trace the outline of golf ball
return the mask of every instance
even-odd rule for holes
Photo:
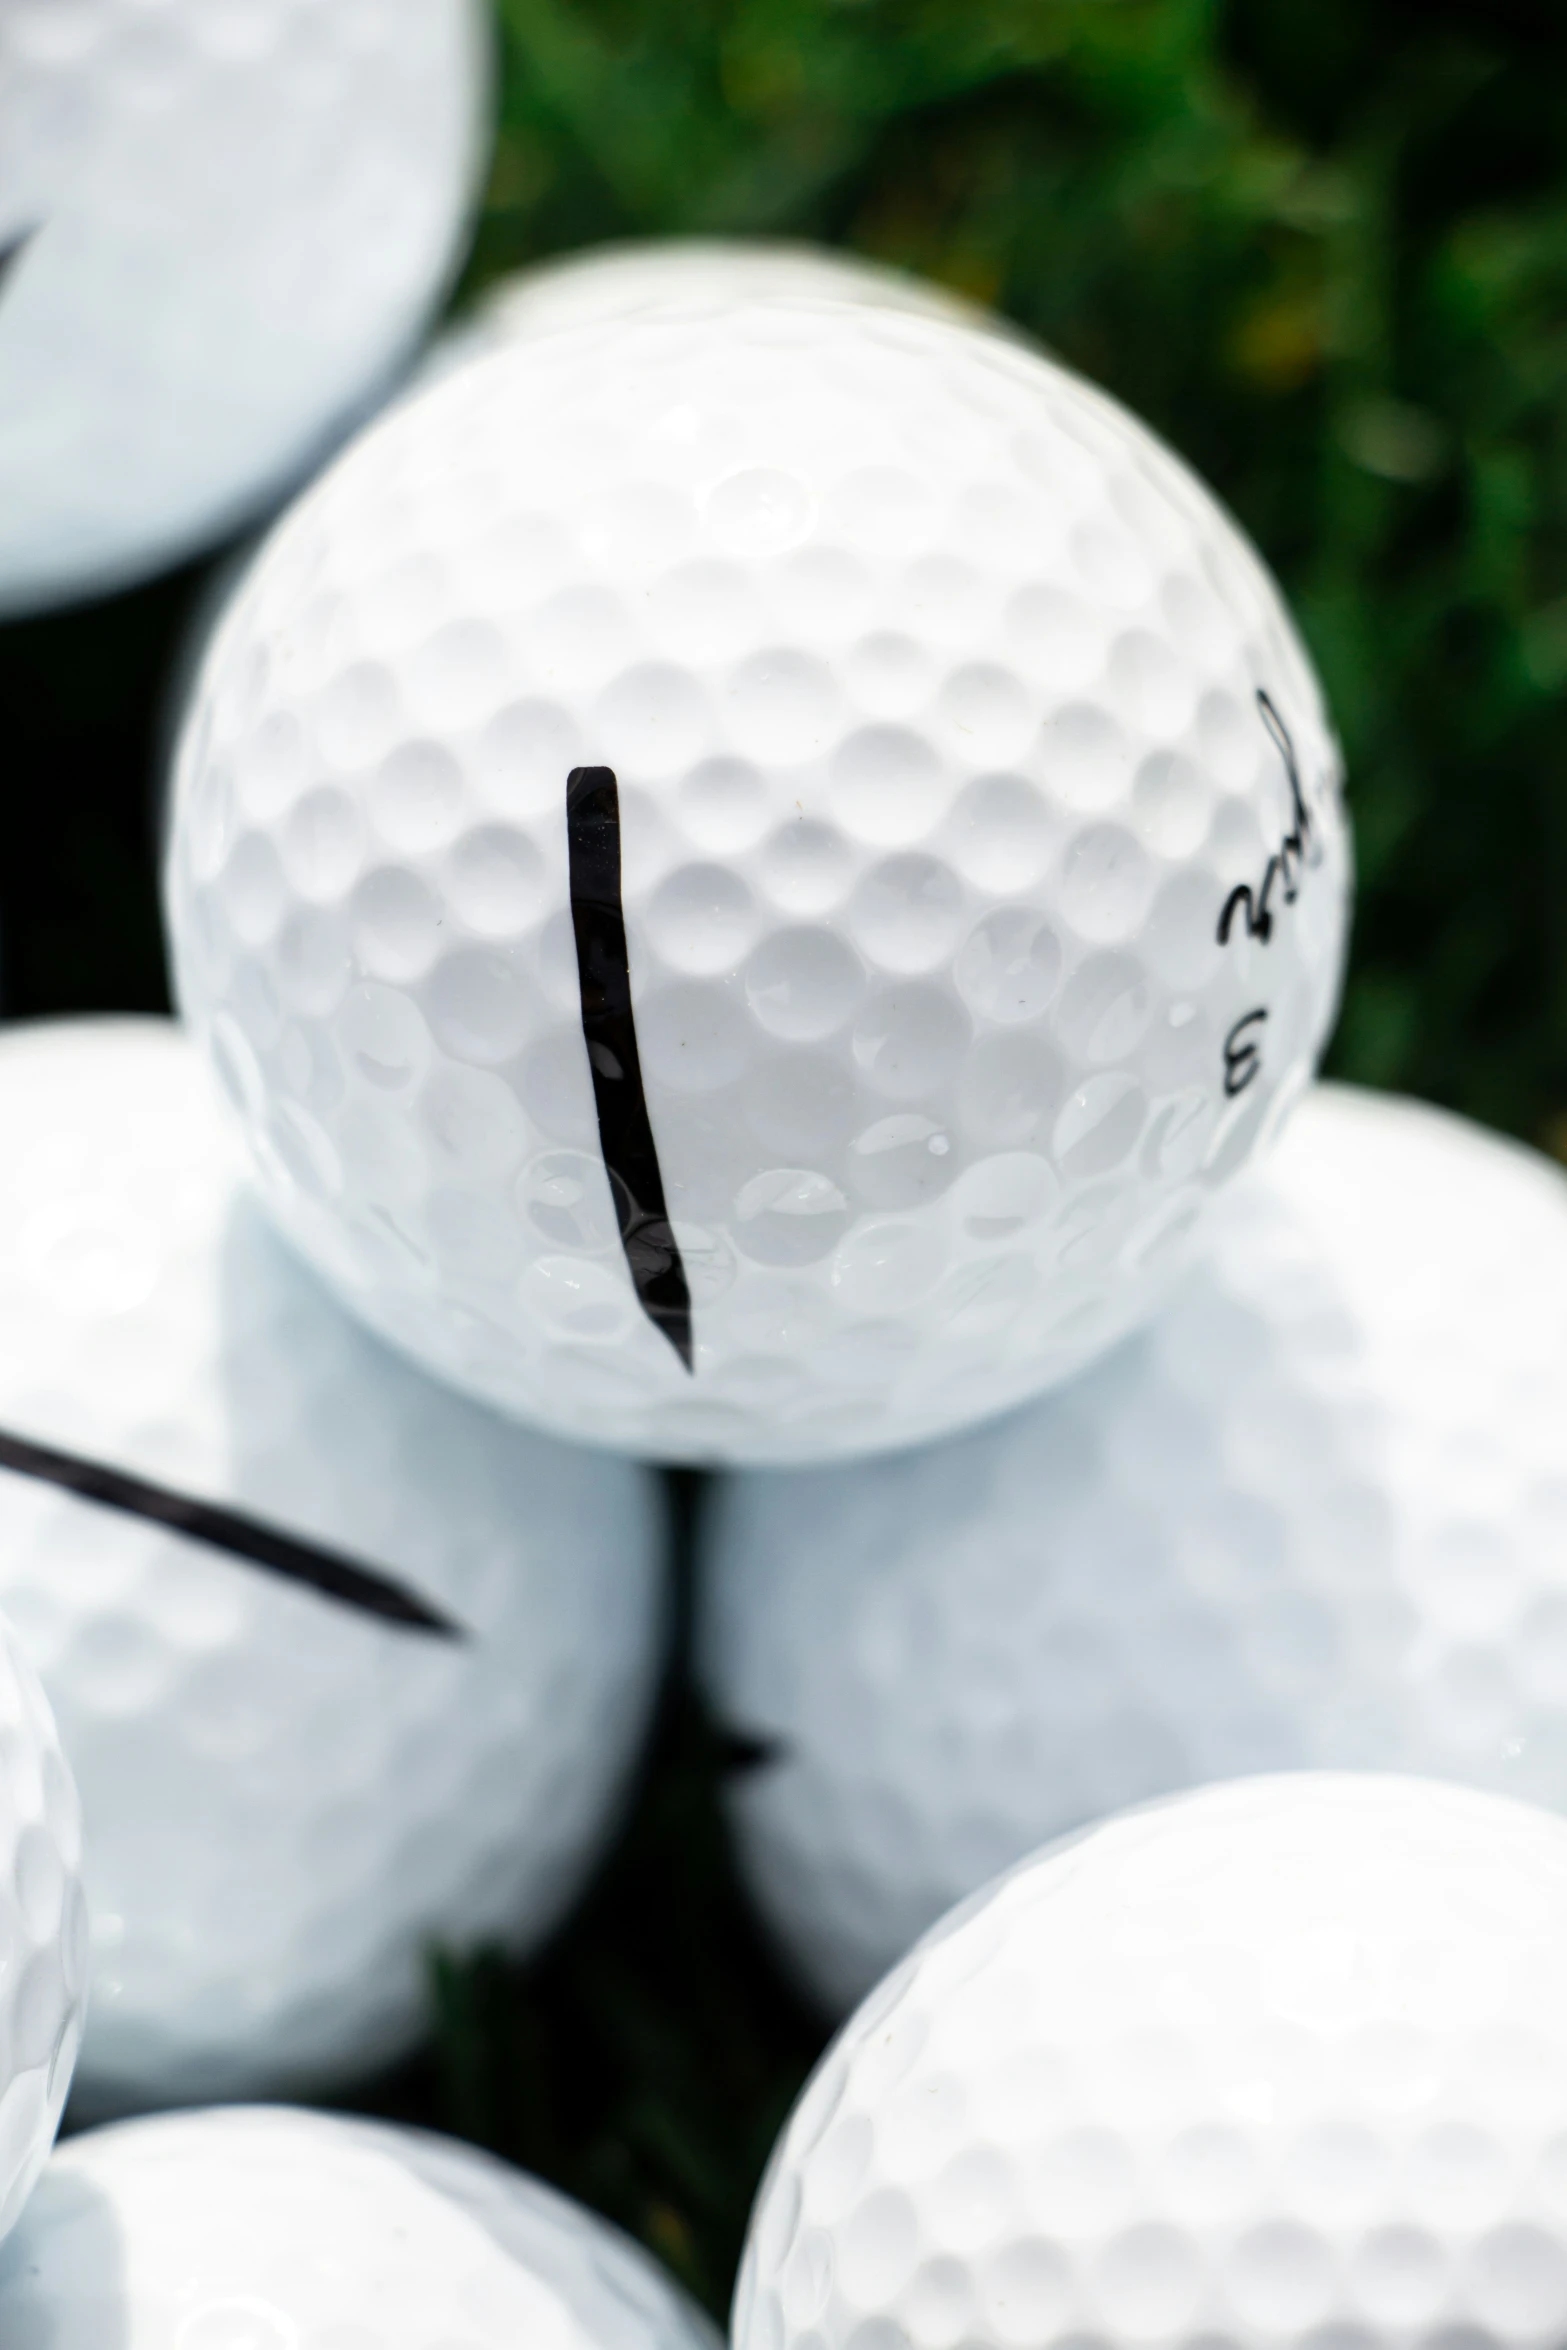
[[[80,1875],[80,1811],[74,1785],[45,1696],[10,1627],[0,1620],[0,2237],[13,2228],[50,2150],[70,2085],[83,2023],[87,1981],[87,1922]]]
[[[518,272],[490,289],[469,323],[473,332],[505,342],[560,328],[623,318],[664,302],[709,299],[731,303],[773,299],[818,298],[918,314],[1004,333],[1015,332],[992,313],[933,282],[854,253],[793,242],[678,238],[607,244]]]
[[[601,2219],[491,2156],[420,2131],[275,2107],[218,2109],[126,2123],[73,2138],[54,2155],[14,2241],[0,2253],[0,2337],[27,2350],[279,2350],[519,2350],[718,2350],[714,2329],[643,2251]]]
[[[1567,1807],[1567,1182],[1547,1163],[1437,1110],[1325,1086],[1308,1095],[1268,1163],[1236,1184],[1204,1256],[1159,1320],[1063,1393],[939,1449],[885,1463],[733,1478],[717,1496],[708,1528],[700,1635],[703,1673],[715,1714],[745,1742],[728,1794],[744,1874],[798,1975],[831,2010],[846,2010],[952,1902],[1050,1837],[1132,1802],[1218,1778],[1303,1767],[1380,1768],[1476,1782]]]
[[[1567,2015],[1567,1822],[1499,1797],[1412,1780],[1309,1775],[1238,1782],[1129,1814],[1041,1853],[945,1920],[857,2013],[818,2069],[776,2150],[754,2214],[734,2312],[734,2350],[964,2344],[967,2350],[1078,2350],[1087,2343],[1201,2350],[1413,2350],[1417,2344],[1536,2350],[1567,2336]]]
[[[123,585],[229,530],[315,462],[409,355],[453,265],[481,157],[487,39],[480,0],[279,0],[215,7],[210,0],[78,0],[71,6],[0,0],[0,612],[20,612]]]
[[[428,1382],[344,1315],[284,1250],[244,1192],[237,1148],[201,1059],[170,1023],[129,1019],[6,1029],[0,1042],[0,1594],[50,1694],[83,1795],[96,1983],[79,2084],[100,2111],[345,2076],[397,2055],[423,2027],[428,1947],[531,1946],[557,1921],[604,1844],[650,1713],[663,1649],[663,1524],[647,1471],[533,1436]]]
[[[374,426],[281,523],[245,577],[202,672],[182,740],[166,889],[180,995],[236,1102],[273,1214],[355,1309],[429,1367],[524,1418],[670,1458],[805,1459],[913,1443],[1012,1404],[1082,1365],[1158,1301],[1205,1206],[1303,1087],[1334,1006],[1350,880],[1336,757],[1311,672],[1265,571],[1204,490],[1139,424],[1091,387],[1000,337],[861,304],[693,301],[560,330],[463,365]]]

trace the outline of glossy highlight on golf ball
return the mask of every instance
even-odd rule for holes
[[[490,2155],[422,2131],[288,2109],[235,2107],[136,2121],[74,2137],[55,2154],[14,2241],[0,2252],[0,2336],[33,2350],[296,2350],[521,2350],[718,2350],[715,2331],[645,2252],[601,2218]]]
[[[0,1045],[0,1594],[51,1696],[83,1795],[96,1982],[79,2083],[90,2107],[121,2107],[347,2078],[397,2056],[424,2028],[431,1949],[536,1945],[564,1913],[612,1829],[659,1680],[664,1623],[663,1524],[658,1491],[644,1469],[537,1437],[430,1383],[347,1318],[277,1240],[246,1192],[240,1155],[201,1057],[170,1022],[102,1019],[9,1028]]]
[[[77,1793],[46,1698],[11,1626],[0,1619],[0,2238],[13,2229],[51,2147],[66,2102],[83,2027],[88,1989],[88,1928],[81,1878],[81,1820]]]
[[[479,0],[165,0],[152,10],[135,0],[0,0],[0,613],[19,613],[118,588],[223,535],[304,473],[380,395],[411,351],[453,268],[482,157],[488,34]]]
[[[733,2317],[734,2350],[848,2350],[849,2344],[970,2344],[973,2350],[1062,2350],[1087,2343],[1281,2350],[1338,2342],[1378,2350],[1445,2344],[1536,2350],[1567,2333],[1567,2025],[1559,1989],[1567,1963],[1567,1822],[1499,1797],[1413,1780],[1311,1774],[1237,1782],[1128,1814],[1035,1856],[947,1918],[861,2007],[820,2064],[775,2152],[754,2211]]]
[[[1234,1186],[1202,1256],[1159,1319],[1064,1392],[922,1455],[816,1472],[733,1477],[715,1493],[707,1523],[698,1644],[710,1706],[740,1745],[727,1800],[743,1871],[792,1968],[821,2004],[843,2013],[949,1905],[1042,1842],[1127,1804],[1219,1778],[1296,1768],[1380,1768],[1472,1782],[1567,1810],[1567,1186],[1549,1161],[1413,1101],[1322,1085],[1308,1094],[1272,1155]]]
[[[236,1103],[272,1213],[354,1309],[431,1369],[523,1418],[669,1458],[806,1460],[907,1445],[992,1413],[1072,1373],[1158,1303],[1210,1201],[1297,1098],[1334,1010],[1350,878],[1335,751],[1310,670],[1267,574],[1204,489],[1123,410],[1038,355],[946,321],[818,299],[691,300],[542,335],[459,366],[383,420],[300,501],[249,569],[199,676],[179,754],[166,892],[180,997]]]

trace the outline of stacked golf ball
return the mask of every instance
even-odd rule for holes
[[[845,2350],[850,2343],[983,2343],[995,2350],[1064,2350],[1085,2343],[1264,2350],[1343,2342],[1378,2350],[1456,2342],[1511,2350],[1561,2341],[1567,2326],[1567,2218],[1560,2179],[1567,2114],[1567,2035],[1559,1989],[1567,1956],[1567,1823],[1530,1806],[1426,1781],[1306,1774],[1238,1781],[1127,1814],[1037,1855],[944,1920],[865,2004],[825,2057],[779,2142],[758,2199],[734,2309],[734,2350]]]
[[[1567,1809],[1567,1187],[1555,1166],[1438,1111],[1333,1086],[1309,1094],[1270,1160],[1239,1183],[1208,1249],[1159,1320],[1061,1395],[921,1456],[734,1480],[709,1512],[700,1643],[713,1708],[752,1759],[729,1789],[744,1869],[792,1964],[822,2004],[841,2012],[952,1902],[1041,1843],[1126,1804],[1238,1774],[1297,1768],[1376,1768],[1458,1778]]]
[[[0,613],[25,612],[123,586],[211,542],[278,498],[379,398],[411,352],[454,264],[483,154],[487,33],[479,0],[269,0],[265,7],[213,7],[208,0],[89,0],[67,8],[0,5]]]
[[[565,1908],[609,1832],[648,1717],[662,1653],[663,1527],[648,1471],[532,1435],[431,1384],[344,1317],[289,1257],[254,1208],[208,1072],[170,1022],[72,1021],[0,1032],[0,1391],[0,1595],[48,1686],[85,1797],[96,1980],[81,2083],[91,2101],[121,2105],[266,2090],[360,2072],[401,2052],[421,2030],[430,1946],[535,1945]]]
[[[289,513],[247,569],[197,677],[174,783],[167,900],[180,1004],[224,1078],[273,1216],[352,1308],[438,1375],[559,1432],[680,1459],[812,1459],[942,1435],[1065,1378],[1156,1306],[1212,1201],[1298,1097],[1334,1009],[1349,883],[1336,757],[1310,668],[1266,573],[1202,487],[1124,411],[1035,352],[937,315],[816,295],[708,293],[690,290],[478,348],[376,424]]]
[[[511,2350],[524,2341],[562,2350],[717,2350],[713,2329],[645,2254],[600,2219],[478,2151],[419,2132],[276,2108],[216,2109],[99,2129],[69,2143],[55,2157],[12,2243],[0,2250],[0,2336],[34,2350],[171,2350],[173,2345],[376,2345],[378,2350],[426,2350],[460,2342],[465,2350]]]

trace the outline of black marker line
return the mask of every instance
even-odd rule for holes
[[[0,242],[0,292],[3,292],[7,278],[37,233],[37,226],[34,224],[13,234],[9,239]]]
[[[58,1486],[86,1500],[155,1523],[314,1590],[325,1597],[391,1624],[448,1639],[466,1639],[465,1629],[403,1585],[336,1552],[288,1536],[242,1513],[197,1499],[110,1466],[0,1430],[0,1468]]]
[[[780,1735],[727,1728],[717,1733],[717,1760],[720,1777],[731,1779],[745,1777],[788,1760],[791,1753],[790,1742]]]
[[[628,952],[621,892],[621,846],[617,780],[611,768],[574,767],[567,777],[566,800],[571,906],[578,967],[583,1032],[589,1058],[603,1158],[610,1179],[623,1250],[641,1309],[674,1349],[688,1373],[694,1371],[691,1299],[685,1268],[670,1222],[642,1079],[631,998]]]

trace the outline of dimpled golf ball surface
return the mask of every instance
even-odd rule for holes
[[[534,1945],[563,1911],[608,1834],[653,1696],[662,1639],[662,1525],[647,1471],[536,1437],[431,1384],[345,1316],[279,1243],[242,1188],[240,1156],[201,1058],[168,1022],[107,1020],[7,1030],[0,1043],[0,1430],[223,1506],[393,1577],[468,1633],[451,1640],[388,1623],[160,1525],[22,1473],[0,1472],[0,1594],[50,1693],[83,1795],[96,1980],[80,2085],[99,2106],[221,2094],[349,2074],[397,2054],[423,2028],[429,1946]]]
[[[1481,1783],[1567,1810],[1567,1188],[1558,1168],[1452,1117],[1410,1102],[1327,1086],[1309,1093],[1270,1159],[1235,1186],[1206,1253],[1158,1320],[1064,1393],[921,1456],[804,1474],[735,1477],[719,1495],[708,1533],[700,1645],[714,1711],[759,1758],[730,1782],[730,1810],[747,1879],[796,1970],[818,1999],[841,2013],[955,1900],[1045,1840],[1128,1803],[1212,1779],[1307,1766],[1399,1769]]]
[[[47,1701],[11,1627],[0,1620],[0,2237],[13,2227],[50,2149],[68,2092],[83,2024],[88,1972],[87,1924],[80,1872],[81,1827],[77,1794]]]
[[[417,2131],[279,2108],[224,2108],[125,2124],[76,2137],[55,2154],[15,2240],[0,2253],[0,2335],[20,2350],[278,2350],[585,2350],[717,2350],[714,2330],[639,2247],[595,2215],[476,2149]]]
[[[1334,751],[1312,677],[1272,586],[1230,524],[1171,455],[1098,392],[997,336],[846,302],[691,303],[562,329],[462,366],[378,425],[295,507],[248,574],[204,666],[182,740],[167,888],[180,994],[238,1106],[273,1213],[357,1310],[432,1368],[513,1411],[601,1441],[673,1457],[806,1459],[904,1444],[1005,1406],[1075,1369],[1154,1303],[1205,1205],[1300,1089],[1333,1007],[1349,882]],[[618,779],[620,876],[574,882],[567,778]],[[689,1299],[690,1369],[638,1284],[671,1250],[646,1169],[655,1158]],[[622,914],[635,1045],[586,1035]],[[594,1087],[631,1123],[639,1076],[648,1146],[630,1167]],[[636,1280],[616,1216],[642,1222]]]
[[[1541,2350],[1567,2331],[1567,1824],[1523,1804],[1419,1781],[1309,1775],[1238,1782],[1127,1815],[1038,1855],[943,1922],[857,2013],[819,2068],[776,2150],[753,2216],[733,2321],[735,2350],[846,2350],[850,2343],[1045,2350],[1089,2343],[1146,2350],[1282,2350],[1341,2342],[1365,2350]]]
[[[374,396],[414,344],[453,263],[480,157],[485,38],[478,0],[71,0],[0,0],[0,611],[23,611],[121,584],[220,534],[299,474]]]

